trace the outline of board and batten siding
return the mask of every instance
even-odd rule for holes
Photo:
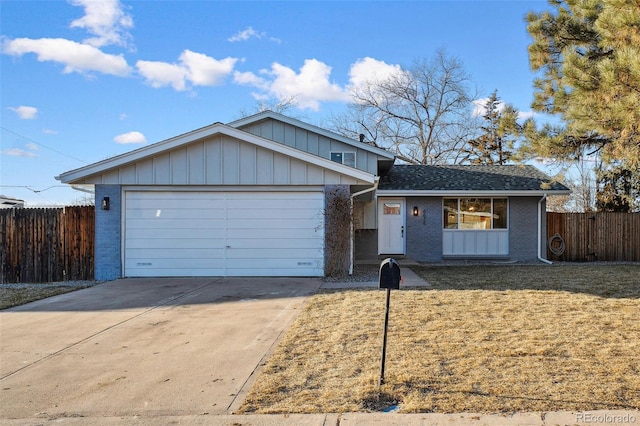
[[[239,128],[245,131],[318,156],[329,159],[331,158],[331,152],[356,152],[356,168],[375,175],[378,169],[378,156],[373,153],[367,151],[311,131],[297,127],[287,123],[271,119],[267,119],[259,122],[250,124]]]
[[[132,185],[314,185],[337,184],[362,184],[360,180],[248,143],[226,135],[217,135],[158,155],[97,174],[86,179],[86,183]]]

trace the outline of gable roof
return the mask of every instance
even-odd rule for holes
[[[218,122],[208,126],[156,143],[110,158],[76,169],[61,174],[55,178],[64,183],[82,183],[83,179],[97,174],[102,173],[182,147],[203,139],[218,135],[225,135],[314,165],[368,183],[374,183],[374,176],[369,173],[281,144],[223,124]]]
[[[267,119],[271,119],[283,122],[321,135],[370,152],[390,160],[395,159],[395,155],[389,151],[361,142],[345,137],[337,133],[331,131],[269,110],[267,110],[226,124],[231,127],[238,128],[242,127]]]
[[[440,166],[422,165],[395,165],[388,173],[380,178],[378,194],[386,195],[463,195],[472,193],[479,195],[541,195],[547,193],[552,193],[556,195],[570,193],[569,189],[531,165],[444,165]]]

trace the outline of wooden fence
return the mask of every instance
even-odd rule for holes
[[[640,213],[617,213],[611,212],[589,213],[557,213],[547,212],[547,232],[548,240],[547,255],[549,260],[574,261],[640,261]],[[564,252],[560,255],[554,254],[550,248],[560,249],[564,244]],[[556,234],[562,237],[551,240]]]
[[[70,280],[94,280],[94,260],[95,210],[93,206],[59,208],[18,208],[0,209],[1,255],[0,283],[31,282],[50,282]]]

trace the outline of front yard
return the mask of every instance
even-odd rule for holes
[[[392,291],[385,383],[378,391],[385,295],[383,290],[364,289],[321,292],[312,298],[267,363],[240,410],[244,413],[305,413],[374,411],[398,404],[401,412],[475,412],[504,413],[520,411],[640,409],[640,265],[614,265],[569,264],[565,265],[479,266],[441,266],[412,268],[431,284],[430,288]]]

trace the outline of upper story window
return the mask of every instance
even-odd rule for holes
[[[444,229],[472,229],[476,230],[507,229],[508,225],[507,220],[507,198],[445,198],[443,201],[443,225]]]
[[[352,167],[356,167],[356,152],[343,152],[331,151],[331,160],[338,163]]]

